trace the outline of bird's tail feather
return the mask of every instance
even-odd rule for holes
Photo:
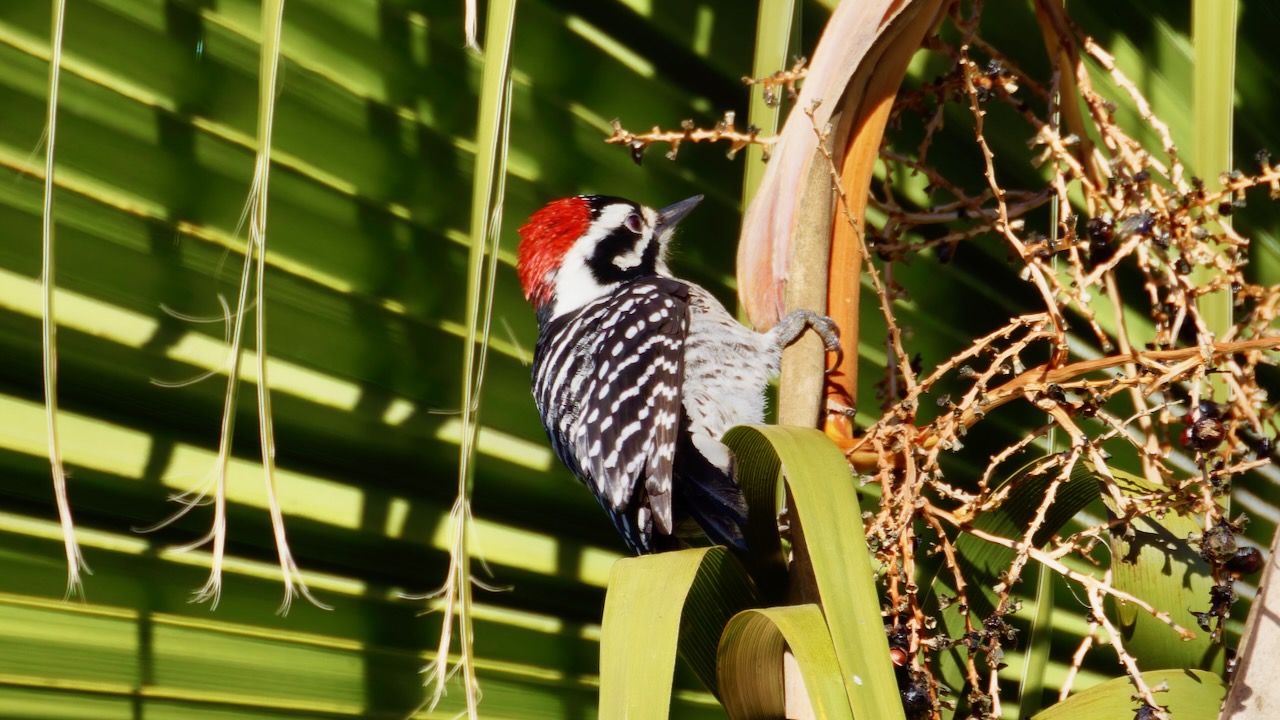
[[[718,471],[711,473],[701,473],[697,480],[676,477],[676,491],[682,495],[682,502],[678,503],[697,524],[713,543],[727,546],[740,551],[747,550],[743,530],[747,521],[748,509],[739,487],[730,475]]]

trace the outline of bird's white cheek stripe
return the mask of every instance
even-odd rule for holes
[[[612,261],[614,265],[623,270],[627,270],[639,266],[648,247],[651,241],[651,237],[647,232],[645,236],[637,241],[630,251],[617,255]]]

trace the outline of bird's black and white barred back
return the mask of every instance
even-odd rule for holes
[[[757,333],[739,324],[709,291],[671,276],[665,260],[676,224],[702,199],[698,196],[658,211],[612,196],[580,196],[550,202],[522,226],[517,270],[526,295],[536,310],[540,329],[533,370],[534,398],[552,445],[564,464],[595,494],[630,547],[640,554],[679,546],[679,538],[703,533],[713,542],[742,548],[747,509],[734,476],[734,458],[720,438],[733,425],[764,422],[764,387],[778,368],[782,349],[810,326],[821,334],[829,351],[839,349],[832,321],[809,311],[794,311],[768,333]]]

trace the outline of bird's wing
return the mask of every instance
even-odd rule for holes
[[[585,307],[580,313],[555,319],[542,332],[534,358],[534,396],[556,454],[594,493],[630,546],[637,552],[654,551],[653,528],[669,536],[674,527],[672,501],[673,466],[682,413],[681,398],[682,365],[689,320],[689,287],[680,281],[661,277],[650,277],[623,285],[606,299]]]
[[[652,526],[665,536],[673,532],[672,488],[673,464],[681,414],[680,391],[684,346],[688,329],[688,287],[682,283],[665,278],[649,278],[622,286],[598,315],[598,331],[589,354],[594,360],[583,383],[572,445],[581,470],[628,540],[646,550],[652,549]]]

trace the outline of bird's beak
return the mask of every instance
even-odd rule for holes
[[[669,232],[702,201],[704,195],[697,195],[664,208],[659,211],[659,232],[664,234]]]

